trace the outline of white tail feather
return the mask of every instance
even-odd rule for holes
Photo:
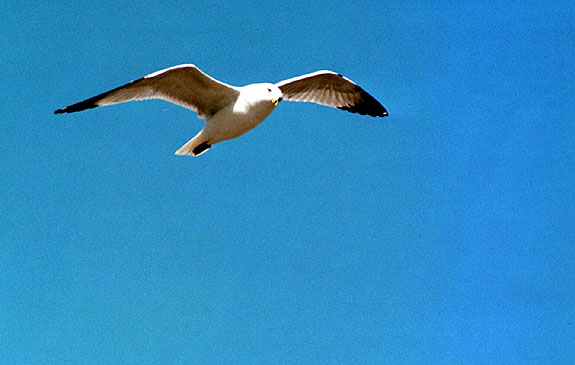
[[[203,129],[195,137],[190,140],[174,153],[177,155],[185,155],[198,156],[206,152],[212,145],[208,145],[203,134]],[[201,146],[203,148],[195,149]],[[204,144],[204,146],[200,145]]]

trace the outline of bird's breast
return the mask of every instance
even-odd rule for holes
[[[252,129],[264,121],[276,107],[271,102],[251,103],[242,103],[238,101],[234,104],[222,109],[208,119],[204,128],[206,134],[210,135],[210,142],[213,143],[238,137]]]

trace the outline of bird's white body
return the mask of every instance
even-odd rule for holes
[[[216,143],[238,137],[262,123],[271,113],[282,99],[296,101],[307,101],[338,108],[355,113],[384,117],[388,115],[384,107],[371,96],[350,80],[331,71],[320,71],[285,80],[276,84],[267,83],[253,84],[241,87],[235,87],[213,79],[193,65],[187,64],[173,67],[155,72],[135,81],[83,101],[55,111],[55,113],[70,113],[92,108],[135,100],[162,99],[195,111],[199,118],[205,119],[204,128],[193,138],[178,150],[175,154],[199,156]]]
[[[254,84],[241,87],[237,87],[239,94],[236,100],[221,109],[211,116],[206,118],[204,127],[198,134],[179,149],[176,153],[178,155],[195,154],[193,152],[196,147],[204,143],[210,146],[222,141],[237,138],[263,122],[271,113],[277,105],[277,101],[282,100],[282,94],[280,89],[276,86],[272,84]],[[206,149],[194,155],[198,155],[208,150]]]

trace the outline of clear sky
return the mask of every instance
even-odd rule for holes
[[[574,157],[575,7],[572,1],[487,1],[477,2],[397,1],[169,1],[7,1],[0,3],[0,63],[2,70],[0,97],[0,363],[98,363],[121,364],[218,363],[305,364],[518,363],[570,363],[575,357],[575,162]],[[388,109],[390,118],[371,118],[316,105],[283,102],[262,125],[238,139],[218,144],[200,158],[180,157],[172,154],[203,126],[192,112],[162,101],[137,102],[57,116],[53,111],[163,68],[191,62],[219,80],[238,86],[256,82],[274,82],[324,68],[339,72],[360,84]]]

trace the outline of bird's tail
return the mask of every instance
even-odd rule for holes
[[[207,141],[204,135],[202,130],[196,136],[183,145],[180,149],[175,152],[176,155],[185,155],[198,156],[202,154],[208,150],[211,146]]]

